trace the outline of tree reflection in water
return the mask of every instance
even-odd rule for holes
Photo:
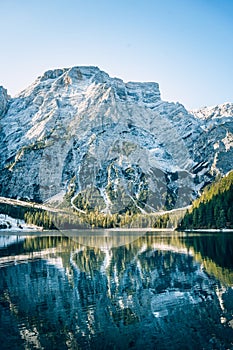
[[[149,233],[142,235],[132,233],[100,232],[95,233],[91,232],[65,236],[59,235],[16,237],[9,240],[5,235],[5,242],[10,243],[2,246],[0,253],[0,331],[1,349],[47,348],[56,349],[142,349],[196,349],[200,348],[213,349],[231,348],[233,340],[233,276],[232,257],[233,237],[226,234],[203,235],[167,234]]]

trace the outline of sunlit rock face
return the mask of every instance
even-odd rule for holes
[[[224,104],[211,107],[205,107],[191,112],[203,122],[202,127],[204,131],[203,135],[200,138],[198,145],[200,145],[200,150],[205,157],[210,159],[211,166],[210,171],[213,174],[225,174],[230,171],[233,167],[233,103],[224,103]]]
[[[170,209],[188,205],[203,185],[209,182],[217,172],[226,173],[232,166],[232,138],[233,132],[232,105],[223,113],[219,108],[220,117],[200,117],[202,112],[188,112],[180,103],[169,103],[161,100],[158,84],[153,82],[143,83],[132,82],[126,83],[119,79],[111,77],[96,67],[74,67],[69,69],[58,69],[47,72],[19,95],[9,100],[6,108],[0,92],[1,131],[0,140],[1,153],[0,158],[1,173],[0,178],[0,194],[4,196],[26,198],[38,201],[63,201],[64,195],[71,200],[80,193],[90,207],[106,212],[124,212],[131,208],[144,212],[152,212],[162,208]]]

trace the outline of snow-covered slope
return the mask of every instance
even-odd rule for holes
[[[0,105],[1,121],[0,146],[2,151],[0,157],[1,172],[0,177],[0,195],[12,197],[28,198],[38,201],[61,201],[64,197],[82,210],[87,207],[98,207],[101,211],[121,212],[131,208],[147,212],[165,208],[181,207],[187,205],[201,187],[211,180],[211,176],[220,171],[224,173],[232,169],[232,137],[233,127],[232,108],[230,115],[219,118],[205,117],[200,119],[201,112],[189,112],[180,104],[161,101],[158,83],[139,83],[133,82],[125,83],[119,79],[110,77],[96,67],[74,67],[69,69],[59,69],[47,72],[16,97],[10,100],[4,89],[0,90]]]
[[[233,103],[228,102],[220,105],[209,107],[205,107],[191,112],[199,119],[203,122],[202,127],[205,132],[199,139],[198,145],[203,144],[205,149],[202,156],[206,157],[209,162],[210,168],[210,172],[213,174],[225,174],[233,169]]]
[[[208,107],[204,107],[196,110],[192,110],[191,113],[195,115],[197,117],[201,119],[208,119],[208,120],[221,118],[226,117],[230,117],[230,119],[233,115],[233,103],[228,102],[220,105]]]
[[[0,214],[0,232],[4,231],[5,229],[7,232],[12,231],[22,231],[22,228],[24,233],[25,229],[27,231],[31,231],[39,229],[41,230],[41,228],[37,226],[33,225],[27,225],[24,220],[22,220],[16,219],[4,214]],[[11,237],[7,236],[5,240],[4,237],[1,237],[0,240],[0,248],[9,244],[10,244],[15,241],[15,236],[14,239],[11,239]]]

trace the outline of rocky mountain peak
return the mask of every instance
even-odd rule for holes
[[[233,103],[229,102],[226,102],[226,103],[214,106],[208,107],[203,107],[199,109],[193,110],[190,112],[193,114],[198,118],[205,120],[209,120],[218,118],[229,117],[231,118],[233,115]]]
[[[0,194],[4,196],[26,198],[38,201],[70,200],[70,204],[78,202],[81,210],[88,207],[107,212],[118,212],[130,210],[149,212],[161,209],[170,209],[188,205],[206,183],[210,182],[217,172],[225,173],[232,168],[233,143],[232,142],[233,128],[231,104],[218,107],[215,112],[228,118],[210,118],[202,118],[194,112],[189,113],[182,104],[163,102],[160,97],[159,84],[151,82],[124,82],[120,79],[111,77],[97,67],[73,67],[47,71],[30,86],[14,98],[8,101],[6,89],[0,90],[1,112],[5,114],[1,121],[0,147],[2,151],[0,157]]]

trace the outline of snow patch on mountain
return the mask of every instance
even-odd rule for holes
[[[190,112],[196,116],[197,118],[204,119],[214,119],[218,118],[229,117],[231,118],[233,115],[233,103],[229,102],[226,102],[226,103],[214,106],[208,107],[204,107],[199,109],[191,110]]]
[[[16,198],[27,198],[37,201],[59,202],[65,199],[71,201],[73,206],[77,206],[76,199],[80,201],[79,205],[94,208],[106,212],[119,212],[137,208],[143,211],[155,211],[162,208],[169,209],[188,205],[203,185],[209,182],[219,172],[224,174],[232,168],[233,107],[231,103],[189,112],[180,103],[169,103],[161,100],[158,83],[124,82],[120,79],[111,77],[96,67],[73,67],[47,71],[30,86],[14,98],[9,99],[5,89],[0,90],[0,110],[1,120],[0,146],[2,151],[0,157],[0,195]]]

